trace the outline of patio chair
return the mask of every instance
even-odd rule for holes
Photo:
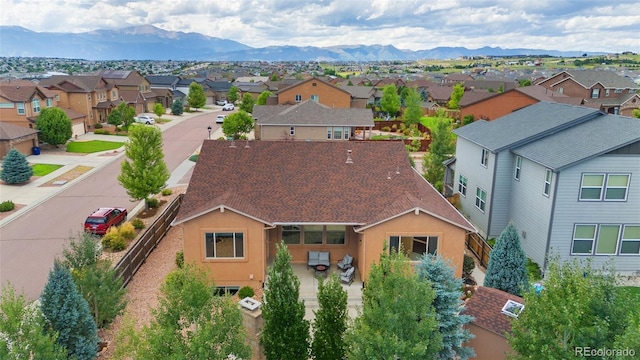
[[[355,273],[355,267],[352,267],[342,273],[341,274],[340,276],[341,282],[346,283],[348,283],[350,286],[353,281],[354,281]]]
[[[348,254],[346,254],[343,259],[338,262],[337,265],[338,268],[344,271],[348,270],[348,269],[353,267],[353,257],[352,257]]]

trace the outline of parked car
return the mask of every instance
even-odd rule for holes
[[[151,115],[145,114],[141,114],[137,116],[134,119],[136,122],[145,124],[150,125],[156,124],[154,119]]]
[[[231,103],[226,103],[222,108],[223,111],[231,111],[235,109],[234,105]]]
[[[216,123],[218,124],[222,124],[223,123],[225,118],[226,118],[226,115],[217,115],[216,119]]]
[[[84,231],[99,235],[104,235],[112,226],[116,226],[127,220],[127,212],[126,208],[106,207],[104,208],[100,208],[96,210],[86,218],[84,225]]]
[[[220,106],[224,106],[227,102],[226,100],[219,100],[215,102],[217,103],[216,104]]]

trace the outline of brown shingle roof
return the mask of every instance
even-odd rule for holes
[[[255,105],[253,115],[257,123],[264,125],[282,125],[315,126],[374,126],[373,118],[373,114],[370,109],[356,108],[331,108],[311,100],[307,100],[298,104],[292,106],[274,105]]]
[[[34,134],[39,132],[38,130],[10,124],[4,122],[0,122],[0,140],[10,140]]]
[[[5,98],[13,102],[30,102],[35,96],[37,93],[43,99],[55,97],[55,93],[30,81],[24,80],[13,80],[9,81],[4,81],[0,82],[0,96]]]
[[[524,304],[523,299],[519,297],[497,289],[480,286],[469,300],[465,303],[465,314],[472,316],[476,319],[471,322],[482,328],[492,332],[498,335],[503,336],[511,330],[511,322],[513,318],[500,312],[508,299],[519,303]]]
[[[249,141],[249,148],[245,148],[245,141],[237,141],[235,149],[230,147],[231,141],[205,139],[187,191],[175,223],[180,223],[201,215],[221,206],[227,207],[270,224],[297,223],[329,223],[359,225],[367,227],[403,213],[418,210],[470,231],[475,231],[472,225],[427,182],[410,165],[403,141],[367,141],[363,142],[345,141],[310,142],[302,141]],[[346,163],[348,150],[352,150],[352,163]]]

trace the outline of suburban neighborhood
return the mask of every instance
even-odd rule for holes
[[[638,357],[640,325],[640,81],[638,66],[542,66],[534,60],[524,67],[500,58],[501,67],[478,65],[449,72],[431,71],[417,62],[322,63],[318,62],[205,62],[189,65],[163,61],[143,69],[135,61],[120,63],[118,70],[96,61],[79,71],[64,73],[62,68],[26,73],[25,58],[12,58],[13,70],[0,73],[0,156],[3,160],[0,187],[0,279],[5,287],[1,301],[26,309],[37,302],[39,310],[22,314],[53,333],[42,331],[40,347],[21,349],[22,337],[9,333],[3,323],[8,307],[0,307],[0,355],[13,359],[30,352],[31,358],[144,359],[179,353],[186,359],[366,359],[444,359],[581,358],[585,347],[610,349],[599,358]],[[61,303],[74,307],[79,319],[64,319],[54,307]],[[77,321],[75,330],[64,324]]]

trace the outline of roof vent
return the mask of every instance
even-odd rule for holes
[[[230,148],[236,148],[235,140],[233,138],[231,142]]]
[[[352,164],[353,162],[351,154],[352,154],[352,150],[349,149],[347,152],[348,153],[346,163],[348,164]]]
[[[400,174],[399,167],[399,165],[396,170],[396,175],[399,175]]]
[[[250,148],[249,141],[249,139],[247,139],[245,144],[244,148]]]

